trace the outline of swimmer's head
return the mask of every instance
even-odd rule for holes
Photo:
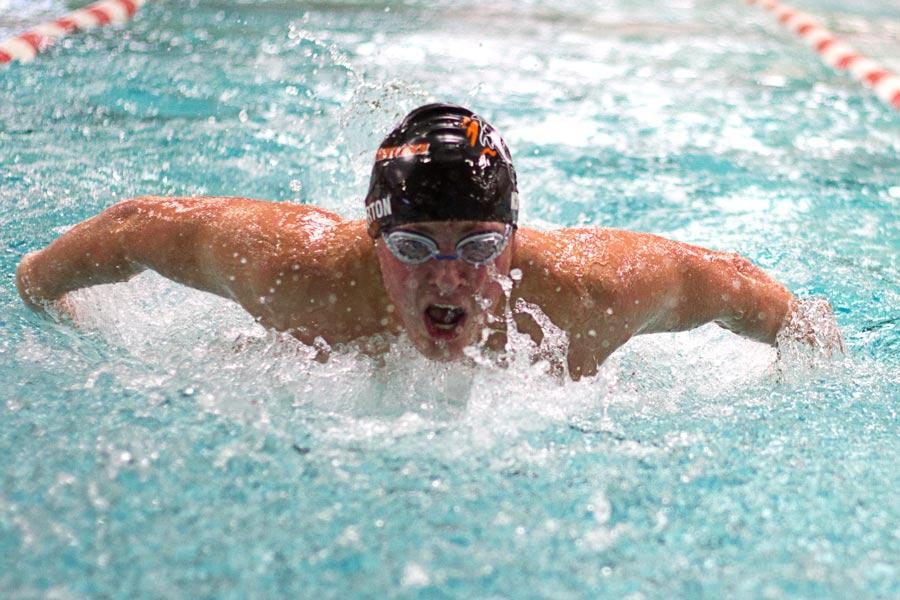
[[[489,342],[493,332],[505,322],[501,316],[505,304],[502,281],[510,272],[518,207],[515,174],[506,145],[494,128],[465,108],[446,104],[432,104],[415,109],[387,136],[377,153],[366,205],[368,232],[372,236],[384,286],[393,310],[411,341],[426,357],[448,361],[463,357],[468,346]]]
[[[447,221],[474,221],[503,223],[515,227],[518,215],[518,198],[515,173],[508,148],[496,130],[488,123],[464,107],[448,104],[430,104],[415,109],[404,118],[384,140],[377,151],[365,204],[369,234],[375,239],[384,231],[404,224]]]

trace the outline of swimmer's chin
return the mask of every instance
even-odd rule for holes
[[[450,341],[429,339],[426,343],[421,343],[416,345],[417,349],[425,358],[438,362],[456,362],[467,358],[466,350],[475,344],[471,341],[466,341],[458,338]]]
[[[453,362],[459,360],[465,356],[461,348],[458,350],[449,348],[446,344],[438,342],[438,343],[429,345],[427,348],[419,347],[420,353],[428,359],[438,362]]]

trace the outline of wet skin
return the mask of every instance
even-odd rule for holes
[[[794,303],[793,297],[784,287],[739,255],[712,251],[647,234],[599,228],[569,228],[543,232],[520,227],[491,267],[476,267],[461,260],[432,260],[414,267],[396,260],[380,239],[372,241],[362,220],[347,220],[320,208],[237,198],[167,198],[145,197],[125,201],[74,227],[43,250],[25,255],[17,270],[16,285],[24,301],[37,311],[52,304],[65,307],[65,293],[88,286],[125,280],[148,268],[176,281],[236,301],[265,326],[289,332],[308,345],[320,337],[330,344],[356,343],[372,354],[386,349],[380,335],[404,332],[423,355],[440,360],[459,359],[471,344],[502,350],[506,340],[506,298],[499,283],[512,272],[516,275],[510,296],[516,327],[539,343],[545,334],[527,307],[536,307],[568,336],[567,365],[572,379],[593,374],[606,357],[635,334],[688,329],[712,321],[739,334],[771,344]],[[504,230],[502,223],[441,222],[405,226],[435,239],[444,254],[452,254],[458,239],[471,232]]]

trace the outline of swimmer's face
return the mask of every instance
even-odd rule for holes
[[[498,310],[502,293],[498,275],[507,276],[510,268],[513,242],[511,233],[510,238],[499,256],[486,265],[477,266],[458,258],[450,260],[431,259],[417,265],[407,264],[399,259],[387,248],[383,235],[376,240],[376,250],[386,291],[409,337],[419,351],[429,358],[440,360],[452,360],[462,356],[464,348],[479,341],[490,315]],[[437,243],[441,255],[455,255],[457,242],[468,235],[491,232],[503,234],[508,231],[507,225],[495,222],[453,221],[408,224],[392,230],[422,234]]]

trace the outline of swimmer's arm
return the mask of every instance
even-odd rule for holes
[[[718,252],[662,239],[656,245],[665,255],[658,258],[658,264],[666,266],[656,282],[655,296],[663,300],[643,327],[641,333],[686,330],[711,322],[745,337],[772,345],[776,344],[778,334],[797,302],[789,290],[747,259],[737,254]]]
[[[129,260],[122,246],[120,233],[122,226],[132,215],[134,204],[124,201],[98,215],[75,226],[44,249],[26,254],[18,266],[16,274],[16,285],[22,299],[32,310],[41,311],[63,298],[66,293],[89,286],[127,280],[145,268]]]
[[[26,304],[34,309],[39,310],[60,300],[69,292],[90,286],[127,280],[146,269],[150,269],[168,278],[191,287],[240,301],[255,294],[262,265],[272,263],[272,257],[278,254],[278,225],[307,212],[309,207],[292,206],[235,198],[167,198],[143,197],[120,202],[98,215],[74,227],[44,249],[25,256],[19,266],[16,279],[19,292]]]

